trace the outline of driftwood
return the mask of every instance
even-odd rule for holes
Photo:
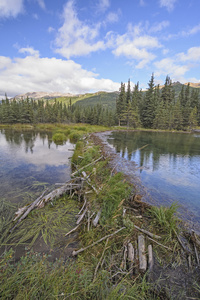
[[[153,260],[153,254],[152,245],[149,245],[148,248],[148,268],[150,272],[153,268],[154,261]]]
[[[97,195],[98,193],[98,192],[96,188],[89,182],[91,182],[86,173],[83,171],[82,174],[84,178],[84,179],[90,187],[94,190]]]
[[[83,211],[82,215],[80,215],[76,223],[77,225],[80,224],[80,223],[83,219],[88,209],[87,208]]]
[[[99,221],[101,213],[102,210],[100,209],[97,213],[96,217],[95,218],[92,223],[93,223],[93,226],[96,227]]]
[[[133,272],[134,258],[134,253],[135,255],[134,250],[134,249],[133,245],[129,242],[127,246],[128,254],[128,261],[129,271],[132,277]]]
[[[104,240],[113,236],[122,230],[126,228],[127,227],[123,227],[118,230],[109,235],[107,235],[99,240],[84,248],[78,249],[80,250],[74,251],[73,250],[72,255],[75,256],[80,253],[88,249],[89,248],[93,247],[94,246]]]
[[[163,247],[168,250],[173,251],[172,249],[160,243],[159,243],[155,240],[149,237],[147,238],[152,241],[158,245],[162,247]]]
[[[94,164],[103,158],[103,155],[96,160],[84,166],[78,170],[71,174],[72,177],[83,170],[85,168],[86,168],[91,165]]]
[[[29,213],[36,207],[39,201],[41,201],[41,200],[46,192],[48,190],[45,190],[40,197],[39,197],[30,205],[26,207],[22,207],[24,208],[19,209],[20,213],[24,213],[22,215],[15,225],[10,231],[11,232],[15,229],[22,220],[26,218]],[[18,212],[18,216],[19,218],[19,214]],[[26,210],[25,208],[26,208],[28,209]],[[16,219],[17,218],[13,219],[16,220]]]
[[[80,225],[79,223],[76,227],[71,230],[66,234],[64,235],[67,236],[77,230]]]
[[[138,243],[139,259],[139,269],[141,272],[145,272],[147,268],[147,261],[145,251],[145,242],[144,237],[143,235],[139,235],[138,238]]]
[[[124,245],[123,253],[123,257],[120,267],[121,269],[126,270],[127,266],[126,265],[127,257],[128,253],[127,255],[128,250],[126,245]]]
[[[145,234],[153,238],[161,239],[161,237],[150,232],[146,230],[142,229],[135,225],[134,224],[134,228],[135,228]]]
[[[87,201],[85,197],[84,203],[81,209],[78,214],[79,216],[83,210],[84,209],[87,202]]]
[[[38,202],[36,206],[39,208],[45,207],[44,206],[47,202],[51,201],[56,198],[60,197],[64,194],[69,191],[69,192],[75,189],[79,189],[81,188],[81,184],[79,184],[67,183],[61,187],[54,190],[50,193],[44,197]]]

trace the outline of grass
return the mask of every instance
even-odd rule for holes
[[[57,199],[40,210],[34,210],[19,226],[11,235],[3,237],[2,244],[7,245],[7,250],[0,258],[0,298],[5,299],[111,299],[163,299],[153,293],[153,286],[147,282],[146,276],[132,275],[122,269],[121,265],[123,254],[124,244],[129,240],[134,243],[138,233],[134,230],[134,225],[143,226],[151,232],[152,226],[158,234],[172,238],[174,234],[178,229],[178,222],[176,214],[177,208],[175,204],[168,208],[162,207],[158,208],[152,207],[149,213],[151,223],[143,218],[138,220],[134,216],[134,210],[127,210],[126,219],[122,217],[123,205],[128,206],[132,188],[121,173],[111,176],[107,158],[84,169],[91,183],[99,191],[97,195],[86,183],[84,187],[85,191],[91,191],[87,196],[88,215],[79,229],[79,243],[78,248],[83,248],[126,225],[126,229],[109,239],[95,245],[84,251],[75,259],[63,257],[52,262],[49,255],[33,251],[35,244],[41,240],[52,249],[68,246],[64,235],[75,226],[75,215],[79,209],[77,201],[73,201],[67,196]],[[82,124],[76,126],[72,125],[57,124],[56,127],[48,124],[41,124],[40,129],[51,130],[54,134],[61,133],[68,137],[77,133],[77,142],[71,162],[75,170],[83,167],[101,156],[101,149],[91,143],[89,139],[85,140],[81,138],[94,130],[105,130],[105,127],[89,126]],[[97,227],[90,226],[88,231],[88,217],[100,209],[102,210],[100,220]],[[26,246],[28,250],[16,263],[14,260],[14,248],[16,244]],[[94,276],[97,265],[99,264],[99,268]],[[101,262],[103,250],[104,254]]]
[[[167,239],[172,239],[174,234],[179,230],[178,227],[178,223],[179,225],[180,221],[177,216],[177,211],[178,207],[179,207],[177,203],[173,203],[170,207],[166,207],[162,206],[158,207],[156,206],[152,206],[149,211],[150,214],[153,220],[153,224],[154,226],[159,228],[160,231],[166,235]]]

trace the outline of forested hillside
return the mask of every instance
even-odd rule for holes
[[[132,91],[129,80],[127,86],[122,82],[119,91],[111,93],[101,92],[94,94],[87,94],[70,98],[71,97],[60,98],[48,100],[43,99],[39,100],[34,100],[29,98],[18,100],[14,99],[10,100],[7,98],[0,103],[0,123],[53,123],[57,122],[64,123],[75,122],[111,126],[116,125],[136,128],[137,127],[165,129],[170,129],[182,130],[195,127],[200,125],[200,104],[199,89],[178,83],[172,83],[167,75],[164,86],[160,87],[154,83],[154,76],[152,75],[146,91],[142,91],[137,82]]]

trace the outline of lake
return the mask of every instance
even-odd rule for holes
[[[118,155],[129,163],[130,168],[134,168],[131,163],[135,162],[134,172],[140,177],[142,185],[146,188],[146,198],[151,198],[150,203],[157,204],[168,205],[176,200],[181,206],[181,213],[187,215],[188,220],[200,223],[200,134],[192,133],[191,134],[185,133],[153,132],[138,131],[132,132],[125,131],[119,132],[113,132],[109,135],[107,140]]]
[[[6,130],[1,129],[0,132],[0,200],[5,200],[13,203],[17,203],[21,206],[36,199],[37,196],[41,194],[44,188],[48,187],[52,188],[55,183],[63,183],[70,180],[71,166],[69,158],[72,156],[73,152],[68,149],[74,149],[74,145],[68,141],[63,145],[57,146],[52,140],[52,132],[46,132],[24,131]]]

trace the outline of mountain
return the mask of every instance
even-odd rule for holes
[[[43,98],[44,99],[49,99],[63,97],[73,97],[78,95],[74,95],[69,93],[66,93],[62,94],[64,93],[54,92],[50,93],[44,92],[27,92],[29,93],[17,95],[14,97],[16,100],[29,98],[38,100],[39,99]]]

